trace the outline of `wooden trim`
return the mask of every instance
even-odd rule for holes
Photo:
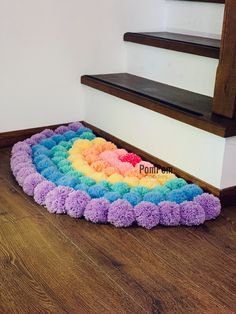
[[[220,52],[220,56],[219,65],[217,71],[215,89],[213,103],[213,107],[212,111],[225,117],[232,118],[236,118],[236,34],[236,0],[226,0],[225,5],[224,22],[222,36],[222,42]]]
[[[81,77],[81,83],[127,101],[167,116],[174,119],[222,137],[236,136],[236,122],[218,115],[211,115],[211,102],[209,112],[202,110],[202,113],[197,114],[190,111],[191,107],[189,105],[189,110],[186,108],[178,108],[173,104],[168,103],[152,96],[147,95],[147,87],[151,85],[151,90],[159,90],[154,87],[156,82],[157,87],[160,83],[139,77],[126,73],[117,73],[119,74],[96,75],[85,75]],[[176,97],[176,101],[184,106],[186,94],[190,94],[194,97],[191,98],[196,100],[197,94],[199,97],[198,105],[202,105],[203,101],[207,104],[207,99],[211,99],[209,97],[179,89],[166,85],[169,89],[169,93],[166,93],[166,97],[170,96],[172,97],[176,94],[176,90],[181,90],[182,97]],[[138,87],[138,90],[131,88],[135,83]],[[142,95],[142,88],[146,92]],[[119,83],[112,83],[115,81]]]
[[[124,41],[145,45],[166,49],[192,54],[218,59],[220,50],[220,40],[216,39],[175,33],[164,32],[134,33],[128,32],[124,34]]]
[[[216,3],[223,4],[225,3],[225,0],[182,0],[184,1],[199,2]]]
[[[221,190],[202,180],[164,161],[136,147],[108,133],[84,121],[81,121],[85,126],[93,130],[95,134],[115,143],[118,147],[123,148],[135,153],[145,160],[149,161],[155,165],[159,165],[165,168],[170,167],[173,169],[173,173],[180,177],[184,178],[186,181],[195,183],[204,189],[204,190],[217,196],[221,199],[222,204],[224,207],[234,205],[236,205],[236,186],[229,188]]]
[[[27,129],[12,131],[0,133],[0,148],[6,147],[10,146],[19,141],[25,140],[26,139],[31,136],[44,130],[45,129],[50,129],[54,130],[54,129],[63,124],[55,124],[57,125],[53,125],[38,127]],[[64,124],[67,124],[71,122],[68,122]]]

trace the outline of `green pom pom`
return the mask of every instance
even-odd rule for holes
[[[71,171],[71,167],[67,165],[66,165],[59,167],[60,171],[65,174],[69,174],[67,173]]]
[[[70,167],[70,170],[67,174],[67,175],[72,177],[76,179],[80,179],[82,175],[82,173],[78,171],[78,172],[73,170],[72,171]]]
[[[62,146],[67,150],[68,150],[72,147],[72,143],[70,141],[66,142],[67,141],[61,141],[60,144]]]
[[[60,156],[55,156],[57,157],[54,157],[51,159],[54,164],[57,165],[63,160],[64,160],[64,157]]]
[[[131,191],[132,192],[138,193],[139,194],[143,197],[146,193],[150,192],[150,189],[147,188],[142,186],[139,186],[132,188]]]
[[[112,188],[112,191],[119,193],[122,195],[127,193],[130,192],[130,189],[128,184],[122,182],[118,182],[118,183],[113,184],[111,190]]]
[[[91,132],[84,132],[84,134],[83,132],[81,136],[80,134],[80,139],[94,140],[93,139],[97,137]]]
[[[152,192],[158,192],[164,195],[164,196],[168,194],[171,190],[165,186],[158,186],[154,188],[153,187]]]
[[[54,146],[51,150],[51,153],[54,154],[58,152],[66,152],[66,148],[60,145],[58,145]]]
[[[179,189],[184,186],[188,184],[187,183],[184,179],[180,178],[175,178],[177,179],[168,180],[170,181],[166,182],[164,186],[171,190]]]
[[[97,183],[96,182],[96,181],[91,178],[83,176],[83,177],[80,178],[81,184],[85,184],[89,186],[91,186]]]

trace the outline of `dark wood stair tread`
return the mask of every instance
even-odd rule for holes
[[[188,53],[209,57],[214,58],[219,58],[220,46],[221,41],[217,39],[195,36],[176,33],[164,32],[140,32],[136,33],[130,32],[124,33],[124,40],[130,42],[162,48],[167,49]]]
[[[112,95],[165,115],[196,127],[223,137],[227,137],[236,135],[236,121],[215,115],[211,114],[212,102],[212,98],[168,85],[140,77],[126,73],[119,73],[115,74],[87,75],[81,77],[81,83],[88,86],[92,87]]]

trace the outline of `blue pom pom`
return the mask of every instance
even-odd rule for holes
[[[62,141],[65,141],[65,137],[63,135],[57,134],[53,136],[50,138],[58,144]]]
[[[48,179],[50,181],[56,184],[56,183],[59,179],[63,177],[63,174],[58,171],[54,171],[56,172],[52,172]]]
[[[50,157],[51,155],[51,154],[50,150],[43,146],[38,144],[39,145],[36,145],[32,146],[32,150],[33,154],[35,157],[39,155],[44,155]]]
[[[203,190],[198,186],[194,184],[189,184],[187,185],[186,185],[180,189],[185,195],[188,201],[192,201],[194,198],[195,197],[202,194],[203,192]]]
[[[40,140],[40,144],[49,149],[52,149],[57,143],[51,139],[50,138],[48,139],[43,139],[41,142]]]
[[[44,157],[46,158],[40,160],[37,164],[35,164],[37,170],[40,172],[49,167],[54,166],[53,162],[47,157]]]
[[[171,190],[179,189],[184,186],[188,184],[187,183],[184,179],[180,178],[174,178],[176,179],[169,180],[169,181],[165,183],[164,187],[166,187],[170,189]]]
[[[86,139],[91,141],[92,140],[97,137],[91,132],[85,132],[80,135],[80,139]]]
[[[76,131],[78,137],[79,136],[81,135],[85,132],[92,132],[89,128],[83,127],[81,128],[80,129]]]
[[[122,195],[123,195],[130,192],[130,189],[128,184],[122,182],[118,182],[118,183],[113,184],[111,188],[113,192],[116,192],[121,194]]]
[[[110,202],[112,203],[113,202],[117,200],[122,198],[121,194],[120,194],[116,192],[108,192],[104,195],[104,199],[105,198]]]
[[[91,186],[97,183],[96,182],[96,181],[88,177],[83,176],[80,180],[81,180],[81,183],[83,183],[87,185],[87,186]]]
[[[50,166],[52,167],[49,167],[45,169],[41,172],[41,175],[47,179],[51,178],[52,174],[56,172],[57,172],[57,168],[54,166]]]
[[[136,206],[138,203],[142,201],[142,198],[140,194],[138,193],[132,192],[128,192],[130,193],[127,193],[123,195],[123,199],[127,200],[132,206]]]
[[[72,188],[76,186],[78,183],[78,181],[76,179],[65,175],[66,176],[61,177],[59,180],[58,179],[56,183],[59,187],[60,186],[72,187]]]
[[[87,192],[89,188],[89,186],[83,183],[81,184],[76,185],[74,189],[77,190],[79,190]]]
[[[163,194],[164,198],[166,195],[167,194],[171,191],[169,188],[168,188],[164,186],[158,186],[154,188],[153,188],[151,192],[155,192]]]
[[[175,202],[179,204],[183,202],[187,199],[185,195],[182,191],[178,190],[174,190],[170,192],[166,195],[166,199],[169,201]]]
[[[67,131],[67,132],[63,134],[67,141],[71,140],[72,139],[77,136],[77,133],[73,131]]]
[[[41,160],[45,158],[45,155],[41,154],[39,155],[37,155],[33,157],[33,163],[36,164],[40,162]]]
[[[103,195],[109,191],[103,186],[98,184],[95,185],[91,186],[88,190],[88,194],[89,194],[91,198],[99,198],[105,196]]]
[[[147,193],[151,191],[147,188],[142,186],[137,186],[133,188],[132,187],[131,192],[139,193],[137,194],[140,194],[142,197]]]
[[[101,185],[102,185],[110,191],[111,189],[112,184],[105,180],[102,180],[98,183]]]
[[[165,198],[163,194],[158,192],[150,192],[146,194],[145,195],[143,199],[145,201],[153,203],[157,205],[161,202],[165,200]]]

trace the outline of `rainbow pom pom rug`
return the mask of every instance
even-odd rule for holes
[[[151,163],[144,161],[138,156],[123,149],[118,149],[116,145],[100,137],[96,137],[90,129],[77,122],[65,126],[60,126],[54,131],[47,129],[24,141],[16,143],[12,148],[11,169],[18,183],[28,195],[34,197],[35,202],[46,207],[50,213],[61,214],[66,214],[76,219],[84,217],[85,219],[94,223],[109,223],[117,227],[128,227],[134,224],[149,229],[158,225],[171,226],[183,225],[192,226],[201,224],[208,220],[215,219],[220,213],[221,207],[220,200],[211,194],[206,193],[198,186],[194,184],[188,184],[183,178],[178,178],[172,173],[141,171],[155,167]]]

